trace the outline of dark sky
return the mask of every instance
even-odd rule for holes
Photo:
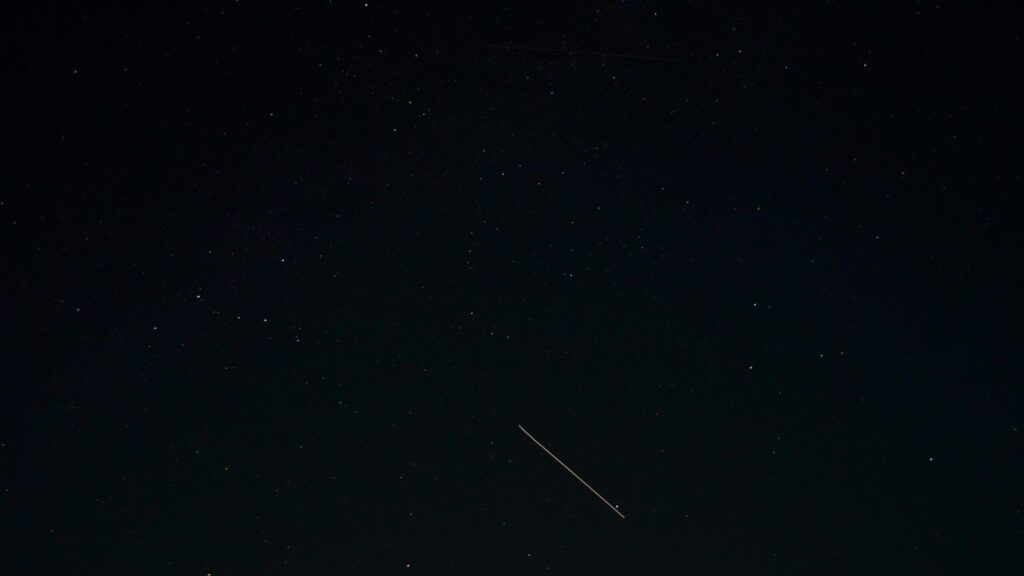
[[[819,3],[767,8],[720,3],[522,3],[518,6],[332,3],[270,8],[243,1],[171,8],[36,5],[29,14],[5,10],[4,171],[0,205],[0,378],[4,389],[0,449],[5,574],[1020,574],[1024,566],[1024,359],[1021,300],[1021,16],[967,3]],[[626,514],[621,520],[518,430],[521,424]]]

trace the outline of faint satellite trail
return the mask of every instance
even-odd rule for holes
[[[522,426],[518,425],[519,429],[529,438],[571,474],[620,517],[624,519],[626,518],[618,509],[602,496],[592,487],[556,456],[544,446],[535,438]]]
[[[575,50],[560,48],[551,48],[528,46],[505,44],[494,44],[488,43],[483,45],[488,48],[501,49],[508,51],[527,52],[535,52],[553,54],[560,54],[574,56],[590,56],[614,59],[639,60],[682,63],[687,62],[687,60],[676,58],[617,53],[601,52],[597,51]]]

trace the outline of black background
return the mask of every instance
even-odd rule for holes
[[[523,3],[519,6],[331,3],[271,7],[218,1],[201,7],[38,5],[29,14],[8,11],[3,123],[7,153],[0,213],[3,266],[0,365],[2,384],[3,573],[331,574],[1018,574],[1024,562],[1020,289],[1021,15],[963,3],[816,3],[772,8],[718,3]],[[621,520],[518,431],[523,425],[627,515]]]

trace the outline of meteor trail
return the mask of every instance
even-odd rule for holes
[[[520,430],[558,463],[568,471],[587,488],[619,516],[624,519],[625,517],[622,513],[602,496],[592,487],[536,439],[524,428],[518,424]]]

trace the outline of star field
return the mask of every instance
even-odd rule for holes
[[[631,2],[445,7],[404,3],[322,2],[272,7],[234,1],[200,7],[22,7],[8,19],[5,185],[0,193],[0,243],[5,254],[0,325],[0,376],[5,394],[0,443],[5,574],[625,574],[1018,574],[1024,565],[1020,273],[1020,10],[952,4],[767,6]],[[614,507],[621,519],[516,428],[528,429]]]

